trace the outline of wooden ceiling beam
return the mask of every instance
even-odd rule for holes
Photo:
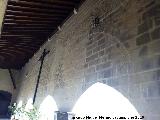
[[[37,36],[42,37],[43,35],[43,37],[47,36],[50,32],[51,31],[47,32],[49,31],[44,32],[46,31],[23,31],[21,32],[20,31],[16,32],[4,33],[2,31],[2,36],[1,34],[2,38],[4,36],[11,37],[9,36],[16,37],[22,37],[31,36],[36,37]]]
[[[7,50],[5,51],[0,51],[0,56],[4,56],[5,60],[13,59],[17,58],[15,56],[17,55],[9,53],[8,54]]]
[[[53,23],[59,23],[59,22],[51,20],[39,20],[41,21],[37,20],[30,20],[32,19],[28,20],[22,19],[21,20],[11,19],[6,19],[5,17],[4,22],[28,22],[26,23],[31,22],[40,22]]]
[[[29,46],[37,48],[39,48],[39,46],[40,46],[44,43],[42,41],[38,43],[38,42],[24,41],[22,43],[18,43],[11,41],[12,42],[4,43],[0,44],[1,45],[7,44],[11,44],[13,46],[21,46],[22,49],[24,44],[24,48],[26,46],[30,47]]]
[[[20,44],[23,43],[21,44],[27,43],[25,44],[30,43],[41,45],[44,41],[37,40],[31,39],[4,39],[6,40],[2,39],[1,41],[0,39],[0,44],[8,44],[6,43],[10,44],[9,43],[13,44],[14,43]]]
[[[58,28],[54,25],[42,24],[23,24],[25,25],[21,24],[19,24],[13,23],[15,24],[11,23],[13,24],[9,23],[11,24],[7,23],[4,23],[4,28],[8,28],[21,27],[36,27],[34,28],[39,27],[44,27],[48,28],[46,27]]]
[[[73,6],[72,7],[68,5],[63,5],[49,4],[45,4],[37,2],[33,2],[32,0],[32,2],[22,1],[13,0],[9,0],[8,5],[16,5],[24,7],[28,7],[29,6],[35,8],[41,8],[56,9],[66,9],[64,10],[69,9],[71,9]]]
[[[59,21],[57,23],[52,21],[49,22],[45,21],[26,21],[28,22],[22,21],[4,21],[6,26],[6,24],[19,24],[23,25],[27,24],[34,25],[38,25],[36,24],[41,25],[41,24],[44,25],[51,25],[49,26],[54,25],[59,25],[60,24]]]
[[[2,47],[0,48],[1,52],[3,48],[3,50],[8,50],[12,49],[15,50],[19,50],[23,52],[32,53],[34,53],[34,50],[35,52],[38,48],[39,47],[35,48],[37,47],[33,47],[29,49],[24,46],[24,47],[11,46],[9,45],[7,46]]]
[[[8,21],[9,22],[5,22],[4,25],[25,25],[23,26],[28,25],[48,25],[48,26],[53,24],[57,24],[53,22],[51,23],[47,23],[39,21],[40,22],[36,22],[32,21],[34,22],[30,22],[24,23],[26,22],[20,22]]]
[[[25,55],[27,54],[26,53],[28,54],[26,55],[32,56],[30,55],[34,53],[32,53],[26,52],[20,50],[14,49],[7,49],[9,50],[5,49],[2,49],[0,53],[1,56],[1,53],[5,53],[13,57],[11,59],[17,59],[15,60],[20,59],[24,59],[29,57]],[[18,55],[19,58],[17,58]],[[15,56],[14,58],[13,55],[14,56]]]
[[[47,30],[52,30],[52,31],[57,27],[47,27],[43,26],[45,27],[41,26],[32,26],[34,27],[30,26],[5,26],[3,29],[4,31],[9,30],[14,30],[18,29],[22,30],[20,29],[24,30],[22,29],[27,30],[25,29],[30,30],[28,29],[33,30],[44,30],[42,29]]]
[[[1,35],[1,39],[7,40],[8,39],[14,39],[12,40],[17,39],[26,39],[24,37],[28,36],[26,35]],[[35,38],[31,40],[36,40],[39,41],[37,40],[44,41],[47,39],[47,36],[41,35],[37,36],[32,36]]]
[[[7,37],[5,36],[1,38],[1,41],[4,41],[2,40],[7,41],[13,42],[11,41],[15,42],[13,41],[19,42],[28,41],[32,41],[34,43],[40,43],[38,42],[43,43],[47,38],[40,37],[39,39],[38,37],[36,38],[30,39],[18,37]]]
[[[36,26],[32,27],[32,26],[21,27],[23,26],[18,27],[20,26],[10,27],[6,26],[8,27],[5,26],[3,29],[4,31],[9,30],[10,31],[11,29],[11,31],[15,30],[16,32],[16,29],[20,29],[24,30],[28,29],[27,30],[31,29],[32,31],[32,29],[37,30],[37,29],[40,30],[42,29],[47,30],[52,30],[52,31],[56,28],[54,27],[50,27]]]
[[[21,26],[14,26],[8,27],[10,26],[6,26],[2,29],[5,31],[8,30],[12,30],[10,31],[18,29],[23,30],[52,30],[52,31],[57,27],[51,27],[47,28],[49,27],[45,27],[41,26],[43,27],[39,26],[32,26],[34,27],[30,26],[25,26],[27,27],[23,26],[25,27]]]
[[[32,46],[33,45],[38,46],[42,44],[42,40],[41,42],[36,42],[38,41],[35,42],[26,40],[25,42],[24,40],[16,44],[20,44],[23,45],[28,44]],[[16,42],[14,41],[0,41],[0,45],[12,44]]]
[[[8,14],[13,15],[23,15],[36,16],[40,16],[38,17],[42,16],[41,17],[47,16],[45,17],[56,17],[54,16],[58,17],[56,16],[60,17],[63,17],[68,15],[66,14],[61,14],[53,13],[55,14],[42,13],[38,12],[40,13],[30,12],[16,11],[10,10],[6,10],[6,14],[10,15]]]
[[[64,0],[51,0],[53,1],[49,0],[33,0],[35,1],[31,0],[21,0],[19,1],[32,2],[36,2],[44,4],[48,4],[61,5],[66,5],[75,6],[73,5],[78,4],[78,1],[72,0],[68,1]]]
[[[41,39],[45,40],[46,37],[42,36],[43,35],[35,36],[26,36],[28,35],[22,36],[17,36],[19,37],[15,36],[2,36],[2,34],[0,40],[11,39],[17,39],[15,40],[20,39],[26,39],[30,38],[28,39],[39,40],[43,40]]]
[[[8,20],[21,21],[52,21],[52,22],[56,21],[60,21],[64,20],[60,18],[55,18],[55,16],[52,20],[52,18],[47,18],[33,17],[34,18],[30,17],[26,17],[28,16],[24,17],[19,16],[13,17],[9,17],[11,16],[7,17],[6,15],[5,20],[10,21]]]
[[[8,37],[20,37],[25,36],[23,37],[28,36],[26,35],[22,35],[24,34],[18,35],[13,34],[7,35],[3,35],[2,33],[1,37],[5,37],[3,36]],[[29,36],[31,36],[31,35],[27,35]]]
[[[15,32],[17,31],[11,32],[2,32],[2,36],[7,35],[5,36],[10,36],[11,34],[11,37],[14,33],[14,36],[22,35],[22,37],[25,33],[26,37],[28,35],[34,35],[35,36],[39,34],[45,34],[42,36],[46,36],[47,33],[47,35],[51,33],[50,31],[42,31],[44,30],[41,31],[29,30],[27,31],[23,31]]]
[[[16,36],[18,36],[18,34],[21,38],[20,34],[21,35],[23,36],[25,33],[25,36],[32,35],[34,37],[38,36],[38,34],[44,34],[40,36],[43,37],[41,36],[45,37],[49,36],[47,35],[51,33],[52,32],[48,31],[40,30],[42,31],[38,30],[25,30],[27,31],[23,30],[24,31],[18,30],[20,31],[16,30],[18,31],[12,31],[5,33],[7,32],[2,33],[2,36],[6,35],[7,36],[12,36],[14,34]]]
[[[80,2],[82,0],[8,0],[8,4],[7,6],[5,15],[1,34],[0,39],[0,56],[2,56],[0,59],[0,65],[4,68],[21,68],[29,59],[50,36],[56,29],[57,31],[57,27],[62,24],[67,17]],[[5,56],[4,58],[3,60],[3,56]]]
[[[18,52],[18,55],[23,55],[25,58],[25,54],[26,52],[22,50],[18,50],[14,48],[9,47],[11,48],[7,49],[9,48],[2,48],[2,50],[0,45],[0,48],[1,52],[6,52],[14,54],[17,54]],[[31,48],[26,48],[29,49],[33,49]],[[15,47],[17,47],[16,45]]]
[[[6,15],[5,18],[8,19],[14,19],[23,20],[21,19],[30,20],[62,20],[66,17],[53,16],[55,17],[44,17],[46,16],[42,17],[36,16],[22,15]]]
[[[14,45],[15,47],[28,48],[32,48],[36,49],[37,48],[38,50],[39,46],[40,45],[34,44],[35,45],[29,44],[24,43],[22,44],[18,44]],[[2,46],[6,46],[4,44],[0,44],[0,50]]]
[[[46,8],[41,9],[43,8],[39,9],[40,8],[25,7],[13,5],[8,5],[7,8],[9,10],[17,11],[30,12],[39,13],[39,12],[43,13],[54,14],[66,14],[72,10],[64,10],[50,9],[44,9]]]
[[[34,29],[30,28],[24,28],[26,29],[20,28],[17,28],[13,29],[4,29],[2,33],[3,34],[9,34],[14,33],[12,34],[17,34],[25,32],[37,32],[41,33],[44,32],[44,33],[48,32],[49,33],[53,31],[52,29],[38,29],[32,28]],[[18,32],[17,33],[17,31],[18,31]]]

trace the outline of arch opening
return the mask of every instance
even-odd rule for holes
[[[57,105],[55,101],[52,96],[48,95],[41,104],[39,109],[40,115],[40,119],[38,120],[53,120],[54,118],[54,112],[57,111],[58,111]]]
[[[95,83],[82,94],[76,103],[72,110],[76,117],[80,117],[84,118],[85,116],[96,117],[102,116],[105,117],[109,117],[112,119],[116,117],[127,117],[127,119],[131,119],[131,117],[135,117],[136,116],[140,118],[140,116],[136,109],[135,108],[126,97],[125,97],[119,92],[113,88],[105,84],[99,83]]]
[[[12,98],[12,94],[6,91],[0,90],[0,118],[6,118],[10,117],[8,110],[8,105],[9,107]]]

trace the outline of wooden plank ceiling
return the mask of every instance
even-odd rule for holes
[[[58,26],[62,24],[73,12],[74,8],[76,8],[85,0],[8,0],[8,2],[3,22],[2,32],[0,36],[0,68],[2,68],[9,69],[7,68],[19,69],[23,66],[25,65],[25,64],[48,38],[56,31]]]

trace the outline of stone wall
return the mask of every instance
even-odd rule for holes
[[[13,91],[13,87],[9,72],[8,71],[7,69],[0,69],[0,90],[6,91],[12,93]]]
[[[4,16],[7,3],[8,0],[0,0],[0,35],[1,33],[1,29]]]
[[[25,66],[21,71],[20,80],[22,81],[19,89],[20,89],[17,97],[17,101],[21,100],[26,101],[33,96],[36,84],[40,63],[38,60],[42,53],[44,48],[50,50],[50,52],[45,59],[36,100],[36,104],[39,105],[47,95],[53,96],[58,106],[59,110],[64,111],[71,111],[75,103],[80,96],[88,88],[93,84],[97,82],[101,82],[110,86],[111,86],[121,92],[124,96],[128,98],[142,116],[143,114],[147,120],[159,120],[160,118],[160,63],[160,7],[159,0],[87,0],[79,9],[77,15],[73,15],[63,24],[62,29],[52,36],[49,41],[44,44],[41,48]],[[97,16],[100,20],[99,25],[94,25],[93,22]]]

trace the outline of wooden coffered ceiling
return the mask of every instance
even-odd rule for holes
[[[78,8],[78,6],[85,0],[8,0],[8,1],[3,21],[0,38],[0,68],[4,68],[9,69],[7,68],[19,69],[23,66],[25,65],[25,64],[48,38],[56,31],[58,26],[62,24],[73,12],[74,8]]]

